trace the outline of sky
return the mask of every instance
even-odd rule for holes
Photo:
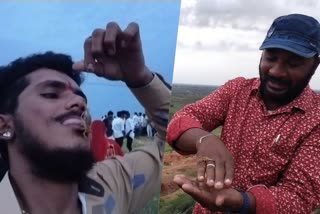
[[[74,61],[83,59],[83,44],[85,39],[89,36],[95,28],[104,28],[108,22],[113,21],[118,23],[123,30],[129,23],[133,21],[139,24],[146,64],[151,70],[162,74],[167,81],[171,84],[173,71],[180,7],[180,0],[173,0],[151,1],[146,0],[134,1],[126,0],[90,1],[60,1],[56,0],[52,2],[34,1],[23,1],[17,2],[1,1],[0,6],[0,24],[1,28],[0,39],[0,65],[4,65],[9,63],[17,58],[40,52],[51,51],[59,52],[71,55]],[[138,103],[124,83],[108,81],[91,74],[85,74],[86,79],[82,87],[83,90],[87,96],[89,105],[93,119],[98,119],[109,111],[129,110],[133,115],[133,112],[144,112],[143,107]]]
[[[227,81],[236,77],[241,76],[249,78],[258,76],[258,66],[261,54],[259,48],[266,34],[274,19],[280,16],[292,13],[300,13],[311,16],[320,21],[320,0],[245,0],[181,0],[181,12],[178,33],[178,37],[173,80],[174,83],[186,83],[210,85],[222,85]],[[318,90],[320,89],[320,69],[318,68],[310,83],[311,88]]]

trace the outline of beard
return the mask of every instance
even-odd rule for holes
[[[259,64],[259,72],[261,85],[260,88],[260,92],[263,98],[264,97],[268,97],[272,100],[280,104],[280,105],[284,105],[289,103],[301,94],[306,86],[308,85],[310,80],[314,73],[313,68],[312,71],[308,71],[308,75],[306,75],[304,79],[298,84],[297,85],[293,85],[291,81],[284,80],[273,77],[267,74],[263,74],[261,71],[261,67]],[[268,81],[276,82],[287,86],[288,89],[287,92],[281,95],[275,95],[271,93],[266,89],[266,85]]]
[[[15,123],[16,133],[19,133],[19,138],[16,142],[18,143],[20,153],[28,160],[31,166],[32,173],[38,177],[58,183],[70,183],[79,182],[87,173],[93,166],[94,162],[94,159],[91,151],[82,147],[70,148],[60,148],[52,149],[45,145],[41,144],[41,140],[34,136],[31,131],[27,130],[22,121],[17,119],[13,122]]]

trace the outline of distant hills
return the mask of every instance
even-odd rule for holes
[[[172,90],[172,94],[174,95],[185,96],[183,95],[189,96],[191,95],[195,97],[203,97],[209,95],[209,94],[220,86],[214,85],[205,85],[187,84],[173,84]],[[320,90],[314,90],[319,94],[320,94]]]

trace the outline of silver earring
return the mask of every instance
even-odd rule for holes
[[[6,137],[10,138],[11,136],[11,132],[6,132],[2,135],[5,137]]]

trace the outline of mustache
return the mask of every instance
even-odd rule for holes
[[[265,75],[264,80],[266,81],[270,81],[278,84],[290,86],[291,84],[291,82],[287,80],[279,79],[281,78],[276,78],[272,76],[268,75]]]
[[[81,111],[69,111],[71,112],[67,112],[56,117],[54,119],[60,122],[66,119],[66,118],[73,117],[83,117],[81,116],[85,113]]]
[[[88,109],[84,111],[75,111],[67,112],[56,117],[55,120],[59,122],[61,122],[70,117],[80,117],[82,121],[83,128],[84,128],[83,132],[83,136],[86,137],[88,137],[91,132],[91,118],[90,118]]]

